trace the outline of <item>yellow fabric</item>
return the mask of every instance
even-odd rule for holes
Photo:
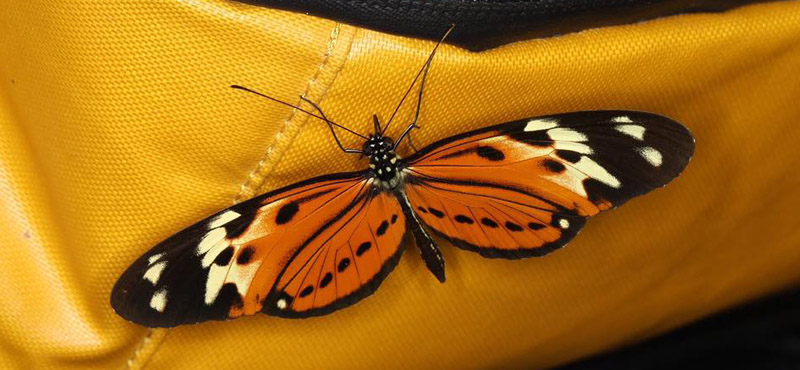
[[[0,353],[0,368],[138,368],[167,369],[222,368],[497,368],[550,366],[648,337],[727,307],[800,282],[800,231],[797,226],[800,197],[800,72],[800,2],[779,2],[749,6],[725,13],[683,15],[631,25],[592,30],[555,38],[520,42],[477,54],[445,45],[433,65],[417,142],[422,144],[469,129],[535,115],[585,109],[635,109],[665,114],[689,126],[697,137],[697,151],[686,172],[671,185],[590,221],[581,235],[566,248],[540,260],[494,261],[444,245],[448,283],[438,284],[411,249],[375,295],[357,305],[328,316],[300,321],[259,316],[153,332],[118,318],[107,302],[114,280],[138,256],[166,236],[237,199],[318,174],[364,167],[364,162],[339,154],[324,125],[269,101],[226,87],[239,83],[296,103],[299,93],[320,103],[332,119],[366,133],[373,111],[386,118],[431,48],[433,43],[369,31],[323,19],[220,0],[67,1],[15,0],[5,3],[0,14]]]

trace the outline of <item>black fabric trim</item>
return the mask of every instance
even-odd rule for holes
[[[458,25],[446,41],[474,51],[483,50],[520,40],[547,37],[599,27],[634,23],[649,19],[684,13],[722,11],[752,3],[766,2],[770,0],[526,0],[331,0],[237,0],[241,2],[289,10],[324,17],[358,26],[401,35],[438,40],[452,22]]]

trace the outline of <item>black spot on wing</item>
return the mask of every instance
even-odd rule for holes
[[[391,218],[391,224],[395,224],[398,218],[398,215],[397,214],[393,214]]]
[[[344,272],[349,266],[351,261],[350,260],[350,259],[346,257],[339,261],[339,262],[337,266],[337,271],[340,273]]]
[[[327,272],[323,277],[321,281],[319,286],[320,288],[324,288],[329,285],[332,280],[333,276],[331,272]]]
[[[450,159],[472,154],[476,154],[480,157],[486,159],[490,161],[501,161],[506,158],[503,152],[493,147],[489,146],[478,145],[455,151],[441,156],[440,159]]]
[[[494,220],[487,218],[482,218],[481,221],[482,224],[489,227],[493,228],[497,228],[498,226],[498,225]]]
[[[421,213],[426,214],[428,213],[427,209],[425,207],[419,206],[417,208]]]
[[[234,249],[231,245],[219,253],[213,262],[215,264],[220,266],[224,266],[228,265],[231,260],[233,255]]]
[[[473,224],[474,222],[475,221],[471,218],[467,216],[463,215],[456,215],[455,218],[454,218],[456,222],[463,224]]]
[[[381,236],[384,235],[388,228],[389,224],[388,222],[384,220],[379,226],[376,230],[376,234],[377,236]]]
[[[437,209],[430,207],[428,209],[432,215],[433,213],[433,215],[438,218],[442,218],[444,217],[444,213],[441,211]]]
[[[365,241],[359,245],[356,251],[356,256],[360,256],[359,257],[362,255],[371,248],[371,242],[367,241]]]
[[[278,212],[275,220],[276,224],[280,225],[285,224],[291,221],[293,217],[297,214],[299,210],[299,205],[295,202],[291,202],[284,205],[280,208]]]
[[[535,222],[529,222],[527,226],[532,230],[540,230],[546,227],[545,225]]]
[[[246,246],[239,254],[237,258],[237,264],[242,265],[246,264],[250,262],[255,251],[255,249],[251,246]]]
[[[560,173],[564,171],[566,168],[563,164],[555,160],[547,158],[542,161],[542,166],[550,172],[556,173]]]
[[[523,227],[515,223],[508,221],[505,224],[506,228],[511,231],[516,232],[522,231],[523,229]]]
[[[300,292],[299,297],[303,298],[311,294],[313,291],[314,290],[313,286],[309,285],[308,285]]]
[[[477,155],[482,158],[486,159],[490,161],[502,161],[505,157],[504,153],[497,149],[490,146],[477,146]]]

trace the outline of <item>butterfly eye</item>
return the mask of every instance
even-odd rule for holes
[[[371,140],[366,141],[363,146],[362,149],[363,153],[367,156],[371,156],[378,148],[378,143],[377,143],[373,140],[369,139]]]

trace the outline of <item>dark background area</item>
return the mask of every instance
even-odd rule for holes
[[[562,367],[559,370],[591,370],[665,369],[800,369],[800,289],[795,289],[719,313],[711,317],[653,339],[612,352],[603,354]]]

